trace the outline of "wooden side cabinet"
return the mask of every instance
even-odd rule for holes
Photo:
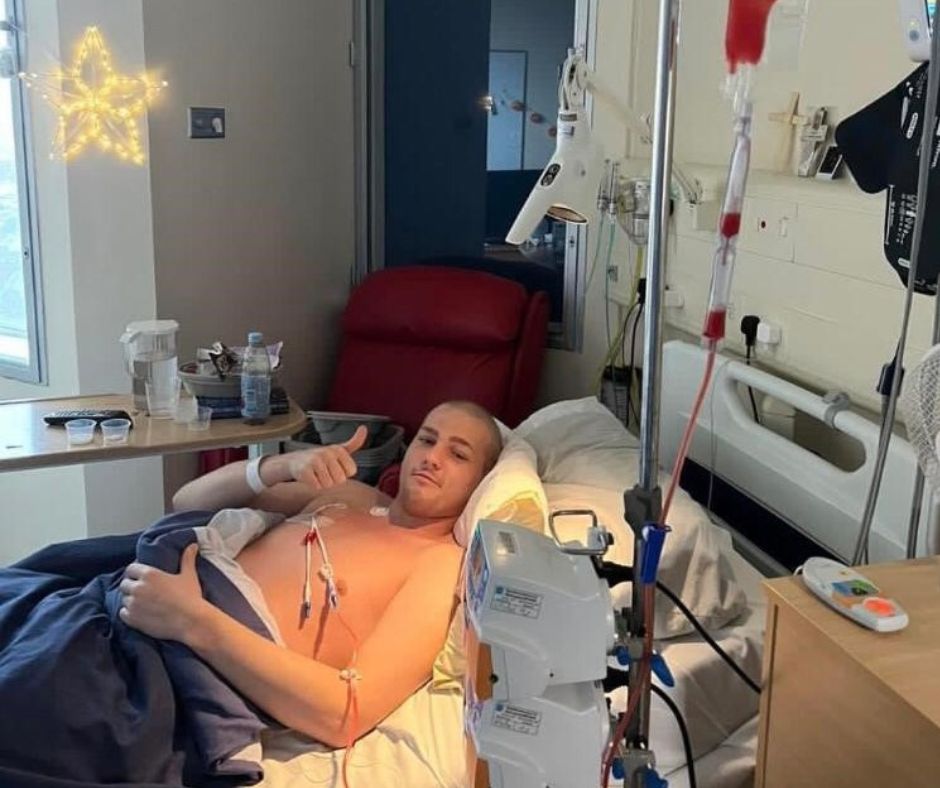
[[[940,787],[940,557],[924,559],[863,567],[858,570],[907,611],[911,623],[901,632],[882,634],[865,629],[828,608],[796,576],[765,582],[768,605],[756,777],[757,788],[915,786]]]

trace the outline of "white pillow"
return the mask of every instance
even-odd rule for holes
[[[472,494],[454,527],[454,535],[457,542],[465,548],[479,519],[492,519],[512,522],[544,533],[547,525],[547,502],[537,469],[536,454],[533,448],[528,442],[504,429],[504,444],[497,463],[483,479]]]
[[[614,415],[594,397],[583,399],[559,402],[541,409],[521,423],[514,434],[525,439],[533,447],[537,455],[539,475],[545,483],[585,484],[613,489],[626,486],[632,479],[621,474],[621,468],[628,463],[635,462],[639,443],[623,426]]]
[[[564,508],[593,508],[602,523],[615,533],[616,542],[607,559],[626,565],[633,564],[633,535],[623,518],[623,493],[637,482],[639,461],[638,442],[608,410],[594,397],[556,403],[536,412],[518,427],[515,433],[526,439],[537,452],[539,468],[552,511]],[[746,597],[736,582],[733,570],[721,553],[732,550],[729,534],[713,525],[704,510],[679,488],[674,498],[668,522],[673,531],[667,536],[659,577],[709,628],[718,628],[737,616],[746,606]],[[661,595],[656,610],[657,636],[675,636],[691,630],[681,613]],[[584,521],[565,524],[563,538],[583,538]],[[618,608],[629,603],[629,585],[620,585],[612,593]],[[660,484],[665,488],[669,482],[669,475],[660,474]]]
[[[668,520],[671,530],[666,539],[659,575],[661,582],[673,591],[708,629],[720,628],[738,616],[746,608],[746,596],[736,581],[733,569],[724,555],[732,550],[730,536],[723,530],[712,524],[702,508],[683,491],[677,490]],[[600,522],[613,534],[615,542],[606,555],[607,560],[623,565],[633,565],[633,532],[623,519],[623,490],[574,484],[545,484],[545,490],[550,510],[573,509],[592,509]],[[675,637],[693,630],[682,613],[664,595],[658,594],[654,625],[657,638]],[[583,541],[586,522],[583,518],[564,518],[556,522],[556,530],[563,541],[575,539]],[[629,607],[631,584],[624,583],[611,588],[615,608]]]
[[[536,467],[536,456],[532,447],[524,440],[515,436],[501,424],[504,442],[503,449],[495,466],[479,484],[454,526],[454,537],[465,548],[479,519],[490,519],[511,522],[544,533],[547,528],[548,503]],[[464,647],[464,613],[462,607],[458,605],[451,622],[446,640],[433,665],[431,687],[438,690],[461,689],[466,666]],[[462,579],[459,588],[462,593],[463,585]]]

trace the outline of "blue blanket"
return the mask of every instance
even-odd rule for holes
[[[78,786],[254,785],[262,776],[259,764],[230,757],[257,740],[269,721],[191,651],[177,642],[157,641],[125,625],[117,615],[120,604],[118,587],[125,565],[135,560],[172,572],[178,571],[180,554],[197,537],[194,528],[207,524],[210,512],[189,512],[167,516],[139,535],[107,537],[51,546],[0,573],[0,786],[6,788],[71,788]],[[205,598],[260,634],[271,637],[259,617],[229,580],[210,563],[199,556],[197,569]]]

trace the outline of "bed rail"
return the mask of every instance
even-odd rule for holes
[[[710,390],[704,404],[690,452],[691,458],[836,554],[851,557],[873,468],[879,433],[878,424],[848,409],[831,413],[830,404],[819,395],[725,356],[719,356]],[[757,423],[738,392],[742,383],[819,420],[828,420],[833,428],[857,440],[864,449],[864,462],[856,470],[845,471],[782,435]],[[907,441],[895,435],[890,444],[881,496],[876,510],[870,546],[872,561],[903,559],[917,456]],[[698,347],[679,340],[664,345],[661,447],[663,467],[671,466],[704,367],[706,354]],[[928,490],[924,498],[918,554],[939,553],[935,524],[940,510]]]

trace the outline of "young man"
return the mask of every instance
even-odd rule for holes
[[[364,444],[364,427],[345,444],[268,457],[252,470],[245,462],[233,463],[186,485],[173,497],[176,510],[247,506],[286,514],[290,518],[246,547],[236,558],[245,572],[258,584],[286,645],[285,649],[251,631],[204,600],[195,570],[195,545],[185,552],[178,575],[134,563],[128,567],[121,585],[123,621],[149,635],[186,644],[244,694],[280,722],[332,746],[345,746],[351,722],[346,670],[355,668],[358,715],[355,737],[369,731],[429,678],[433,661],[444,642],[452,611],[462,552],[451,532],[472,491],[495,463],[501,448],[500,432],[489,413],[472,403],[450,402],[431,410],[404,456],[399,493],[393,501],[372,488],[348,480],[357,471],[351,454]],[[318,575],[320,552],[314,548],[312,609],[308,617],[299,615],[306,569],[304,540],[315,510],[339,594],[338,610],[328,605],[324,579]]]

